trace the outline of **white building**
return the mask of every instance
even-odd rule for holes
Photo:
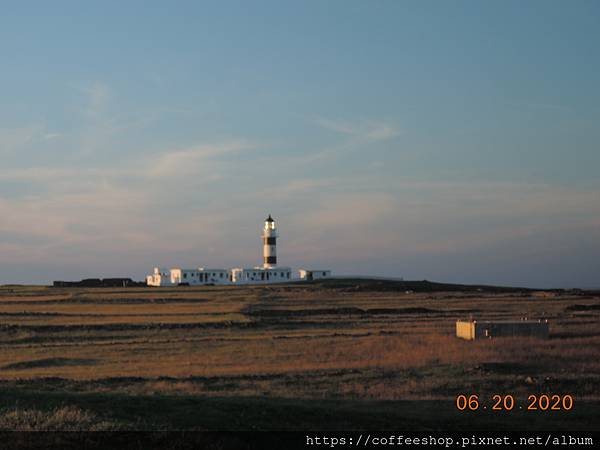
[[[264,268],[266,267],[255,267],[253,268],[237,268],[231,269],[232,281],[237,284],[258,283],[264,283],[285,282],[291,280],[291,268],[285,267],[278,268],[274,267]]]
[[[216,284],[230,284],[231,280],[231,276],[229,271],[225,269],[207,269],[203,268],[193,269],[185,269],[175,268],[171,270],[171,282],[178,285],[183,284],[193,285]]]
[[[147,286],[166,286],[189,285],[224,285],[231,284],[231,271],[224,269],[209,269],[205,268],[191,269],[174,268],[170,269],[158,268],[154,268],[154,273],[146,277]]]
[[[163,268],[155,267],[153,273],[146,277],[146,282],[148,286],[170,286],[174,284],[171,281],[171,277],[170,270]]]
[[[163,268],[154,267],[154,272],[146,277],[147,286],[207,285],[252,284],[287,282],[292,280],[290,267],[277,267],[276,243],[278,235],[275,222],[269,214],[265,222],[261,237],[263,241],[263,265],[251,268],[215,269],[208,269],[204,268],[192,269],[173,268],[168,270]],[[332,272],[328,270],[311,271],[300,270],[301,279],[308,280],[330,277]]]
[[[299,271],[300,279],[305,281],[309,281],[327,278],[331,278],[331,270],[315,269],[300,269]]]

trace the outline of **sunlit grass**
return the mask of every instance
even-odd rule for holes
[[[89,390],[123,390],[137,394],[158,393],[217,395],[265,395],[296,398],[356,398],[390,400],[404,398],[451,398],[461,389],[493,390],[499,387],[524,393],[534,388],[574,389],[581,398],[599,398],[596,383],[600,378],[598,311],[568,312],[565,307],[573,304],[598,303],[598,299],[587,299],[509,294],[370,292],[298,286],[99,289],[0,289],[0,380],[39,380],[54,376],[87,384]],[[469,316],[488,318],[549,317],[553,339],[503,339],[469,342],[454,338],[454,320]],[[109,381],[127,377],[137,380],[127,385]],[[533,386],[524,382],[528,376],[535,381]]]

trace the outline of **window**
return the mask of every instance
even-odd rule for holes
[[[183,278],[187,278],[187,273],[184,273],[183,276]]]
[[[288,280],[290,278],[290,274],[288,271],[287,276]]]
[[[326,272],[323,272],[322,275],[324,278],[326,276]]]

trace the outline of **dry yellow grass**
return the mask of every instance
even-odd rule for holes
[[[112,431],[120,429],[117,424],[98,418],[94,413],[71,406],[65,406],[48,411],[44,411],[33,409],[24,409],[16,408],[5,410],[0,410],[0,430],[29,431]]]
[[[217,395],[267,395],[300,398],[329,397],[390,399],[407,398],[450,398],[466,388],[487,391],[501,388],[513,393],[545,388],[568,391],[585,399],[600,398],[597,382],[600,378],[598,310],[569,311],[569,305],[598,305],[599,299],[568,296],[544,296],[528,294],[361,292],[297,285],[293,286],[155,289],[0,289],[0,380],[32,380],[53,377],[88,383],[90,389],[150,393],[160,392]],[[466,342],[454,337],[454,320],[472,315],[488,318],[549,317],[552,340],[518,339]],[[125,385],[109,381],[123,377],[137,378]],[[523,381],[529,376],[534,384]]]

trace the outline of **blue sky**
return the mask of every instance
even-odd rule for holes
[[[597,2],[402,2],[398,1],[214,2],[0,2],[0,158],[0,283],[25,282],[36,283],[93,276],[129,276],[139,279],[154,266],[231,266],[260,264],[260,229],[265,216],[272,212],[280,227],[279,260],[286,265],[332,268],[336,273],[402,276],[413,279],[537,286],[600,286],[600,219],[600,86],[600,7]]]

